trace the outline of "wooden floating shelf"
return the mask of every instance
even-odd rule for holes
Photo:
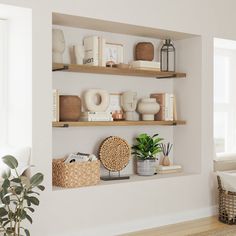
[[[70,65],[53,63],[53,67],[52,70],[55,71],[79,72],[84,73],[105,74],[115,75],[136,76],[145,77],[160,78],[158,79],[167,78],[184,78],[186,77],[186,73],[174,72],[165,72],[149,70],[144,70],[128,68],[115,68],[96,66],[83,65],[69,64]]]
[[[166,126],[185,125],[186,123],[186,121],[181,120],[177,120],[175,121],[94,121],[88,122],[84,121],[78,122],[53,122],[52,125],[54,127],[60,127],[64,128],[69,127],[73,127],[100,126],[153,126],[157,125],[162,126]]]

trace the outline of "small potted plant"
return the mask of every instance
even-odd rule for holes
[[[0,235],[9,236],[19,236],[23,235],[23,231],[25,236],[30,236],[30,231],[22,226],[22,221],[27,220],[32,224],[32,219],[30,215],[34,212],[34,205],[37,206],[39,205],[38,195],[40,194],[35,190],[37,189],[43,192],[44,188],[41,184],[43,180],[43,174],[38,173],[29,178],[25,176],[19,175],[17,171],[18,163],[16,159],[12,156],[9,155],[2,158],[3,162],[10,168],[2,174],[3,182],[0,188]]]
[[[160,143],[163,139],[158,137],[159,135],[160,134],[155,134],[152,136],[147,135],[149,134],[140,134],[136,139],[136,144],[132,146],[133,151],[132,154],[136,155],[137,161],[137,172],[139,175],[146,176],[154,175],[156,172],[156,166],[157,154],[161,152],[162,151]]]

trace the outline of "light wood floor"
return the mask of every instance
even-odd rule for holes
[[[190,235],[196,233],[204,232],[209,230],[213,230],[228,227],[233,227],[219,222],[217,218],[218,217],[207,217],[209,218],[204,218],[192,221],[185,222],[177,224],[165,226],[137,232],[126,234],[122,236],[174,236],[183,236]]]

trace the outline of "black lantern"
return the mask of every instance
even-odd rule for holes
[[[175,70],[175,48],[172,43],[170,39],[166,39],[161,49],[160,61],[161,63],[161,71],[166,72],[174,72]]]

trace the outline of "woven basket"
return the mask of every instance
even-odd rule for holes
[[[224,223],[229,224],[231,225],[236,224],[236,192],[232,192],[224,190],[222,187],[221,180],[219,176],[217,176],[218,181],[219,197],[219,221],[223,222]]]
[[[54,159],[52,164],[53,180],[53,185],[68,188],[73,188],[85,186],[96,185],[99,183],[100,179],[100,161],[98,160],[90,162],[72,163],[64,163],[64,159]]]

